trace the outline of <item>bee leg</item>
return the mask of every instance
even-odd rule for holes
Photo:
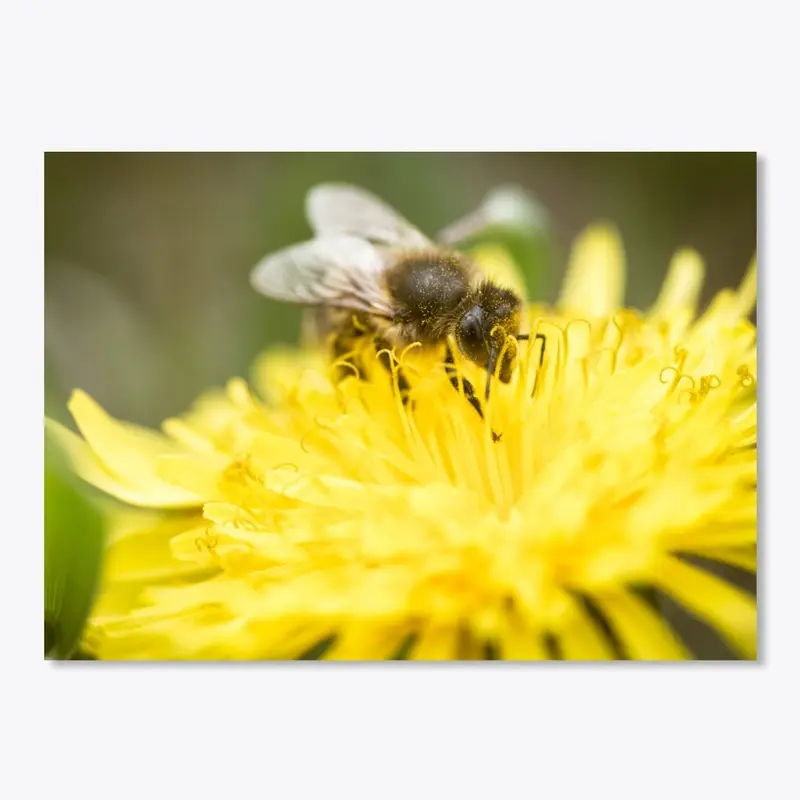
[[[542,340],[542,348],[539,352],[539,366],[541,367],[544,362],[544,349],[547,344],[547,337],[542,333],[537,333],[533,338],[534,343],[535,342],[540,339]],[[532,337],[529,333],[518,333],[516,339],[520,342],[525,342]]]
[[[450,346],[448,343],[444,365],[451,385],[456,391],[459,391],[459,384],[463,385],[464,397],[470,404],[478,414],[481,419],[484,418],[483,410],[472,383],[458,373]],[[492,438],[494,442],[498,442],[501,438],[503,434],[498,434],[492,431]]]
[[[531,394],[534,395],[536,391],[536,388],[543,363],[546,344],[546,338],[542,333],[538,333],[533,336],[534,342],[541,339],[542,345],[540,352],[539,361],[537,374],[534,383],[533,389]],[[530,334],[519,334],[516,337],[518,341],[530,340]]]
[[[378,360],[391,376],[392,374],[392,366],[391,345],[384,338],[376,337],[374,344],[378,356]],[[404,406],[409,402],[409,396],[410,386],[403,373],[401,368],[397,367],[397,386]]]
[[[542,333],[538,333],[533,336],[534,342],[541,339],[542,343],[542,347],[540,352],[539,363],[539,367],[541,367],[543,363],[544,356],[546,343],[546,338]],[[518,334],[516,337],[517,340],[522,341],[531,339],[530,334]]]

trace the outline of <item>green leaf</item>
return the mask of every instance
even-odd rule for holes
[[[87,494],[85,488],[69,470],[64,456],[49,436],[46,440],[45,466],[45,658],[61,660],[71,659],[76,653],[82,632],[94,599],[101,567],[105,541],[105,525],[102,513]]]

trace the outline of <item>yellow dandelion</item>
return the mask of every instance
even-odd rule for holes
[[[714,629],[744,658],[756,657],[756,605],[753,596],[685,559],[693,555],[756,572],[756,328],[747,320],[756,300],[755,261],[737,291],[722,291],[700,317],[695,313],[704,272],[700,257],[690,250],[676,254],[658,301],[645,313],[623,308],[624,254],[615,230],[594,225],[574,245],[562,294],[554,308],[530,306],[528,323],[548,337],[544,360],[539,367],[539,342],[522,343],[511,383],[495,386],[483,421],[452,388],[440,361],[413,348],[395,355],[411,379],[411,403],[404,405],[390,376],[373,357],[358,375],[339,380],[323,350],[309,347],[271,351],[256,365],[253,391],[240,379],[201,399],[187,415],[166,421],[161,434],[114,420],[83,392],[75,392],[69,406],[82,437],[51,423],[83,478],[136,509],[118,520],[84,645],[100,659],[293,659],[314,654],[327,659],[578,659],[684,659],[693,655],[640,589],[657,588]],[[476,254],[495,275],[509,275],[507,258],[495,250]],[[473,383],[482,380],[478,368],[465,361],[458,366]]]

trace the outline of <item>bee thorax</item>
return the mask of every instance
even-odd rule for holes
[[[395,320],[401,331],[402,338],[415,340],[426,344],[440,341],[452,327],[454,316],[471,289],[468,268],[455,254],[421,253],[404,257],[389,271],[386,277],[388,291],[397,308]]]

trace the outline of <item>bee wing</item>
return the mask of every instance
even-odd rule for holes
[[[441,244],[453,246],[484,234],[497,227],[526,232],[532,232],[543,230],[547,223],[545,211],[535,198],[522,188],[515,185],[503,185],[494,189],[486,195],[478,208],[449,225],[437,235],[436,240]]]
[[[382,276],[386,264],[382,253],[370,243],[351,235],[325,236],[292,246],[265,257],[251,272],[251,284],[256,291],[270,298],[310,306],[326,305],[361,311],[391,318],[393,314],[392,303],[383,287]]]
[[[316,236],[347,234],[365,239],[374,243],[392,247],[428,247],[431,243],[429,239],[406,220],[388,204],[363,189],[345,184],[331,183],[318,185],[310,190],[306,197],[306,216]]]

